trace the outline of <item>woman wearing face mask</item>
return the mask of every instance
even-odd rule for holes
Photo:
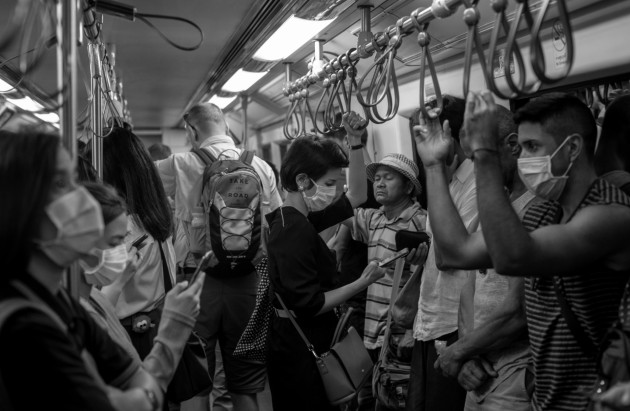
[[[103,237],[98,241],[91,253],[95,258],[84,257],[80,262],[84,272],[80,286],[81,303],[92,316],[109,334],[121,346],[139,363],[140,359],[129,337],[116,316],[114,308],[98,288],[109,285],[120,277],[134,272],[127,269],[127,249],[124,241],[127,231],[127,222],[126,205],[111,187],[95,183],[85,183],[84,187],[100,204],[105,225]],[[167,293],[158,331],[153,347],[143,362],[143,367],[157,379],[161,387],[165,392],[174,373],[199,311],[199,298],[205,274],[201,273],[189,288],[187,282],[178,283]],[[136,252],[133,246],[132,254]]]
[[[345,194],[336,192],[337,180],[341,178],[342,168],[348,166],[348,158],[338,144],[331,140],[310,135],[294,140],[283,161],[280,174],[283,188],[288,192],[283,206],[266,216],[270,226],[268,249],[270,277],[274,290],[294,314],[298,323],[318,354],[328,351],[337,322],[333,309],[383,276],[384,271],[371,262],[358,280],[337,289],[333,289],[336,272],[336,258],[317,233],[354,216],[354,208],[366,201],[367,185],[360,138],[365,121],[354,113],[344,114],[343,123],[350,144],[349,189]],[[329,404],[314,359],[288,318],[280,303],[275,300],[276,315],[273,319],[270,341],[270,357],[268,363],[268,372],[274,411],[301,409],[317,411],[334,410]]]
[[[162,402],[162,391],[156,381],[97,325],[88,313],[60,286],[65,270],[81,257],[88,255],[102,236],[104,224],[99,205],[85,189],[76,185],[72,161],[56,136],[27,131],[19,133],[0,132],[0,256],[3,268],[0,287],[0,410],[17,410],[62,409],[67,410],[105,410],[124,409],[157,410]],[[94,361],[84,361],[83,353],[89,353]]]
[[[171,210],[160,179],[151,158],[139,138],[127,129],[115,127],[104,141],[103,152],[103,173],[104,181],[113,186],[125,201],[129,212],[128,235],[125,239],[127,246],[146,234],[147,238],[144,242],[144,247],[140,250],[137,270],[131,275],[120,277],[102,290],[114,306],[118,317],[142,359],[151,351],[160,316],[160,307],[163,303],[165,295],[175,282],[175,262],[173,245],[171,239],[173,223]]]

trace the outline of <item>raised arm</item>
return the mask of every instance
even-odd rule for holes
[[[451,151],[452,141],[448,121],[445,122],[443,131],[436,113],[431,111],[428,119],[421,119],[421,125],[414,127],[417,150],[425,168],[427,183],[427,190],[428,208],[434,240],[439,251],[441,269],[453,268],[470,269],[491,267],[491,262],[484,243],[478,234],[470,234],[460,216],[450,194],[445,161]]]
[[[494,114],[495,104],[491,94],[469,93],[465,118],[465,125],[474,155],[480,218],[483,229],[483,236],[496,270],[505,275],[528,276],[558,275],[564,273],[570,274],[587,263],[604,258],[610,268],[623,269],[630,266],[628,254],[630,243],[630,207],[618,205],[594,206],[583,208],[566,224],[555,224],[538,229],[530,233],[524,228],[504,193],[496,140],[497,126]]]
[[[346,195],[353,208],[357,208],[367,200],[367,179],[362,148],[361,137],[365,131],[359,128],[368,123],[354,112],[344,113],[342,120],[343,124],[346,131],[349,145],[350,145],[349,156],[348,183],[348,190]]]

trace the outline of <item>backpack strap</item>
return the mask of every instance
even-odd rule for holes
[[[193,147],[192,152],[198,156],[207,167],[216,161],[216,158],[209,152],[200,148],[194,148]]]
[[[598,349],[587,335],[585,330],[580,324],[576,316],[572,310],[565,294],[561,277],[554,277],[553,282],[554,290],[556,294],[561,310],[563,316],[572,334],[582,349],[584,353],[594,358],[597,355]]]
[[[254,157],[254,152],[249,150],[243,150],[240,156],[240,160],[246,164],[251,165]]]

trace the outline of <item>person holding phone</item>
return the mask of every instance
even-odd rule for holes
[[[87,190],[101,206],[104,223],[104,234],[96,244],[91,252],[79,261],[83,271],[79,285],[80,302],[93,318],[132,358],[138,364],[141,360],[128,335],[116,316],[115,309],[99,288],[109,285],[118,278],[134,272],[138,262],[136,247],[141,249],[147,236],[142,236],[133,242],[128,254],[132,257],[127,259],[127,249],[124,241],[127,231],[127,208],[124,201],[111,186],[95,183],[83,183]],[[168,385],[174,374],[189,336],[194,326],[199,310],[199,302],[201,287],[205,277],[203,273],[193,280],[176,284],[166,295],[157,335],[149,353],[142,362],[143,367],[156,378],[162,390],[166,391]]]
[[[353,217],[344,223],[352,229],[353,238],[368,245],[368,260],[384,260],[393,256],[396,251],[396,233],[401,230],[424,232],[426,228],[426,212],[414,198],[423,190],[418,178],[419,171],[415,163],[403,154],[387,154],[380,162],[371,163],[366,169],[368,179],[373,182],[375,199],[382,206],[378,209],[356,209]],[[364,344],[375,361],[384,343],[384,335],[393,283],[392,270],[393,266],[389,265],[389,274],[368,286],[365,313]],[[424,244],[406,254],[407,262],[401,281],[400,288],[404,287],[415,265],[422,264],[427,255],[428,247]],[[359,410],[374,410],[375,403],[370,387],[365,387],[359,395]],[[411,341],[410,330],[396,329],[392,334],[394,340],[401,341],[407,333]]]

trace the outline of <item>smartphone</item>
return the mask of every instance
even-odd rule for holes
[[[397,251],[406,248],[410,250],[416,249],[420,245],[424,243],[429,244],[431,240],[430,236],[426,232],[416,231],[401,230],[396,233],[395,239]]]
[[[148,234],[144,234],[132,242],[131,246],[136,248],[138,250],[142,249],[145,245],[145,241],[148,237]]]
[[[379,262],[379,267],[384,268],[391,268],[398,259],[406,257],[409,253],[409,251],[407,248],[400,250]]]
[[[189,281],[189,286],[195,282],[198,276],[201,271],[205,271],[212,255],[212,251],[207,251],[203,256],[201,260]]]

